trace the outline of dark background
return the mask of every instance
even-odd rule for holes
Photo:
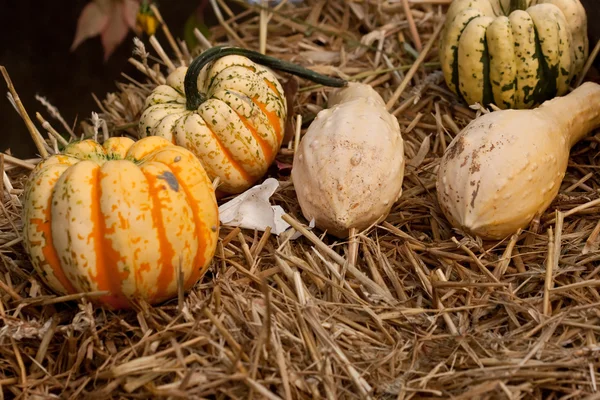
[[[90,0],[0,0],[0,64],[5,66],[30,117],[35,121],[35,112],[39,111],[57,130],[62,131],[60,123],[52,119],[41,104],[35,98],[36,94],[46,97],[61,113],[68,124],[88,118],[98,109],[91,93],[95,93],[99,99],[103,99],[106,93],[116,90],[115,81],[125,81],[121,72],[137,78],[141,75],[127,60],[132,54],[134,33],[130,33],[105,64],[103,60],[103,51],[99,36],[86,40],[74,52],[70,52],[79,13]],[[14,155],[23,158],[35,156],[36,149],[22,120],[6,98],[7,89],[4,80],[0,77],[0,119],[1,123],[0,140],[0,152],[9,148]],[[185,21],[198,6],[200,0],[168,0],[168,7],[160,6],[161,14],[174,35],[181,38]],[[167,5],[167,0],[161,2]]]
[[[600,38],[600,0],[580,0],[586,10],[588,17],[588,30],[590,41],[590,53],[592,50],[596,43]],[[597,67],[600,65],[600,58],[597,57],[594,63]]]
[[[68,124],[90,117],[92,111],[98,110],[90,93],[95,93],[101,100],[108,92],[116,90],[115,81],[123,81],[122,71],[135,78],[141,75],[127,61],[133,49],[132,32],[104,64],[103,52],[99,37],[91,38],[84,42],[71,54],[70,47],[74,37],[78,15],[89,0],[0,0],[0,64],[6,67],[30,117],[35,118],[35,112],[39,111],[61,132],[59,123],[53,121],[43,107],[35,98],[36,93],[45,97],[58,108]],[[0,80],[1,95],[0,100],[0,151],[11,150],[12,154],[22,158],[34,157],[36,149],[23,122],[6,98],[7,91],[4,81]],[[181,38],[185,21],[199,5],[200,0],[163,0],[159,10],[174,35]],[[590,47],[594,46],[600,35],[600,0],[581,0],[588,12]],[[214,16],[208,14],[206,22],[210,27],[214,22]]]

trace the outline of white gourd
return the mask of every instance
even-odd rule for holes
[[[347,237],[350,228],[365,229],[385,218],[402,192],[405,162],[403,141],[397,119],[387,111],[382,97],[369,85],[351,82],[347,87],[335,91],[329,98],[329,108],[320,111],[301,140],[293,161],[292,178],[303,215],[309,221],[314,218],[316,226],[337,237]]]
[[[526,228],[537,214],[544,212],[556,196],[566,172],[570,151],[573,145],[600,126],[600,84],[586,82],[567,95],[547,101],[537,108],[530,110],[502,110],[486,114],[472,121],[451,142],[442,158],[437,177],[437,195],[443,213],[452,225],[470,234],[489,239],[501,239],[513,234],[521,228]]]

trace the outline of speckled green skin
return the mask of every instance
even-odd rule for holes
[[[446,83],[451,90],[469,104],[479,103],[487,106],[492,103],[502,109],[514,108],[521,109],[532,108],[551,98],[566,94],[569,86],[580,74],[587,59],[589,50],[586,11],[578,0],[454,0],[448,10],[440,48],[440,59]],[[525,9],[515,9],[517,3]]]

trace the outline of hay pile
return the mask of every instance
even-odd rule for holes
[[[267,52],[324,73],[369,83],[380,92],[401,124],[408,162],[403,195],[385,222],[342,243],[305,226],[286,167],[273,166],[269,174],[282,182],[273,200],[288,212],[287,221],[304,236],[298,239],[222,226],[216,259],[204,279],[184,298],[154,308],[142,303],[135,311],[113,313],[93,306],[85,296],[54,297],[38,280],[21,246],[20,195],[27,172],[38,160],[19,161],[5,154],[0,242],[0,320],[0,384],[4,398],[36,399],[123,398],[299,399],[304,398],[353,399],[459,398],[464,399],[518,399],[599,398],[600,280],[599,252],[600,214],[598,150],[600,135],[592,135],[575,146],[561,192],[549,209],[526,230],[502,242],[482,242],[451,229],[439,210],[433,183],[439,160],[450,140],[477,114],[459,103],[444,85],[439,69],[436,46],[447,0],[375,1],[307,0],[299,4],[283,4],[267,11],[242,2],[248,10],[234,17],[223,0],[211,1],[222,24],[212,29],[211,44],[229,44]],[[136,135],[135,125],[144,97],[166,76],[168,56],[176,66],[210,44],[201,35],[199,49],[189,49],[162,31],[146,50],[140,42],[131,61],[150,77],[142,83],[125,76],[118,90],[97,103],[110,135]],[[293,104],[289,136],[278,157],[281,166],[292,162],[296,124],[304,130],[326,100],[329,89],[293,79],[285,83]],[[87,122],[86,132],[93,136],[95,128]]]

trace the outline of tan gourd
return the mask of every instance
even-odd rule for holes
[[[405,162],[403,143],[397,119],[387,112],[382,98],[371,86],[359,83],[349,83],[348,87],[338,90],[329,97],[329,108],[320,111],[301,140],[293,161],[292,178],[300,206],[306,219],[314,220],[317,227],[339,237],[347,237],[350,228],[364,229],[386,217],[394,203],[401,196]]]
[[[474,235],[490,239],[501,239],[516,232],[520,228],[526,228],[537,214],[544,212],[558,193],[562,180],[565,175],[571,147],[600,125],[600,85],[588,81],[567,95],[547,101],[537,108],[530,110],[502,110],[486,114],[472,121],[449,145],[441,161],[437,181],[437,194],[442,211],[453,226]]]

